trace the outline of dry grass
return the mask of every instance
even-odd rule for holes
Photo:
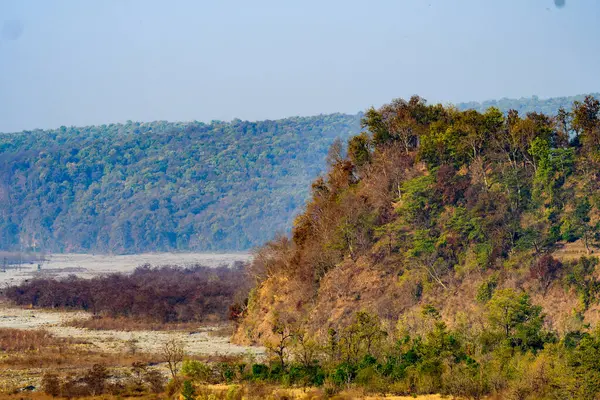
[[[0,328],[0,350],[7,353],[16,352],[38,351],[43,348],[56,347],[78,343],[72,340],[63,338],[55,338],[47,332],[43,330],[24,330],[5,328]]]
[[[95,364],[101,364],[113,366],[129,366],[133,361],[152,362],[157,362],[156,356],[144,354],[128,354],[104,353],[96,351],[93,345],[84,341],[64,338],[57,338],[42,330],[24,330],[5,328],[0,328],[0,350],[5,353],[0,360],[0,366],[15,369],[49,368],[58,367],[79,368],[90,367]]]
[[[590,247],[591,251],[589,254],[587,250],[583,241],[581,239],[571,243],[565,243],[561,244],[559,248],[552,254],[552,256],[562,261],[569,261],[576,260],[584,256],[586,257],[591,256],[598,256],[599,250],[593,247]]]
[[[282,399],[297,400],[319,400],[323,399],[340,400],[349,400],[353,399],[374,400],[384,399],[389,400],[440,400],[445,399],[452,400],[454,397],[443,397],[439,395],[397,396],[389,394],[381,395],[365,395],[363,391],[351,389],[342,391],[334,395],[327,395],[324,389],[310,388],[303,389],[299,388],[282,388],[274,385],[255,383],[254,384],[232,385],[226,385],[222,384],[214,385],[202,385],[197,387],[198,398],[223,399],[269,399],[278,400]]]
[[[61,347],[53,349],[45,349],[38,351],[19,353],[10,353],[0,360],[0,366],[15,369],[32,369],[37,368],[41,369],[56,368],[88,368],[96,364],[101,364],[111,366],[130,366],[134,361],[154,363],[159,361],[154,355],[140,354],[133,355],[125,354],[102,353],[91,350],[71,347]]]
[[[230,337],[234,334],[235,328],[233,324],[223,324],[214,329],[209,332],[209,335],[213,337]]]
[[[389,395],[377,397],[354,397],[354,393],[350,392],[344,392],[332,397],[328,397],[320,391],[314,390],[308,390],[297,395],[290,393],[290,390],[275,390],[265,395],[273,399],[321,400],[329,398],[333,400],[349,400],[353,399],[376,400],[440,400],[445,399],[452,400],[452,398],[435,395],[425,395],[413,397],[407,396],[395,396]],[[34,392],[30,393],[24,393],[0,395],[0,400],[4,399],[19,400],[55,400],[56,398],[43,393]],[[147,400],[166,399],[167,395],[146,394],[148,395],[136,395],[134,399],[141,400]],[[79,400],[105,400],[117,398],[110,395],[99,395],[101,396],[85,397],[79,398]],[[226,396],[227,390],[222,390],[219,394],[211,393],[207,395],[213,394],[215,399],[222,398],[218,395]],[[241,397],[245,399],[263,399],[267,397],[258,397],[250,395],[253,397]],[[201,395],[206,395],[206,392],[201,392]]]
[[[0,400],[8,399],[13,400],[56,400],[57,398],[44,393],[36,392],[20,392],[22,393],[8,394],[0,394]],[[107,394],[102,395],[82,397],[78,397],[78,400],[106,400],[113,399],[134,398],[137,400],[150,400],[165,399],[169,398],[165,395],[149,394],[136,394],[135,396],[129,397],[115,396]]]
[[[364,400],[384,400],[382,399],[391,400],[411,400],[415,399],[422,400],[440,400],[445,399],[452,400],[452,397],[443,397],[440,395],[437,394],[433,395],[422,395],[414,397],[412,396],[396,396],[392,395],[378,396],[370,396],[364,397]]]
[[[115,318],[109,317],[99,317],[95,318],[85,318],[68,321],[63,325],[79,328],[97,330],[134,331],[194,331],[203,325],[195,322],[164,323],[160,322],[122,317]]]

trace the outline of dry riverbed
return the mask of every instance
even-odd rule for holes
[[[12,264],[6,270],[0,265],[0,288],[12,285],[17,285],[26,280],[38,277],[45,277],[64,278],[72,274],[84,278],[91,278],[97,276],[120,272],[125,273],[131,272],[140,265],[149,264],[153,266],[168,265],[189,266],[197,264],[210,267],[225,265],[230,266],[237,261],[247,262],[252,256],[248,253],[145,253],[147,254],[124,255],[61,254],[50,254],[44,256],[44,260],[25,263],[18,265]]]
[[[260,358],[264,353],[264,348],[240,346],[230,343],[229,337],[225,336],[223,326],[195,326],[187,324],[187,330],[170,330],[166,331],[148,330],[123,331],[119,330],[94,330],[68,326],[69,321],[91,319],[91,314],[79,311],[74,312],[19,308],[0,301],[0,328],[10,328],[28,331],[44,331],[57,338],[71,339],[70,343],[76,343],[70,356],[75,365],[61,364],[58,368],[61,374],[80,373],[78,365],[80,358],[72,359],[73,355],[80,351],[88,364],[92,360],[84,355],[94,353],[93,361],[106,355],[106,359],[117,360],[127,370],[130,364],[122,364],[127,360],[144,359],[161,360],[161,350],[165,343],[174,339],[182,345],[187,355],[191,357],[214,358],[221,356],[246,356]],[[247,253],[214,254],[206,253],[154,253],[119,256],[76,254],[47,255],[41,263],[23,263],[17,268],[0,269],[0,293],[4,287],[18,284],[29,279],[40,277],[64,278],[72,274],[84,278],[89,278],[117,272],[127,273],[144,264],[155,266],[166,265],[191,266],[197,264],[212,267],[232,264],[237,261],[247,261],[251,256]],[[48,369],[48,362],[43,360],[42,355],[34,352],[31,356],[40,360],[26,368],[17,366],[0,369],[0,394],[31,385],[38,388],[43,374]],[[164,365],[156,365],[163,373],[168,373]],[[9,356],[0,349],[0,358]]]
[[[71,338],[91,343],[98,351],[122,353],[133,350],[144,353],[157,354],[167,341],[174,339],[181,343],[188,355],[242,355],[246,354],[259,355],[263,354],[263,349],[259,347],[240,346],[231,343],[228,337],[214,335],[218,327],[199,326],[194,331],[143,331],[91,330],[67,326],[64,324],[72,320],[92,317],[89,313],[22,309],[8,306],[0,307],[0,327],[5,328],[28,329],[42,329],[57,337]]]
[[[76,347],[87,351],[91,351],[95,354],[111,354],[120,359],[135,359],[140,356],[157,360],[162,360],[161,351],[163,344],[173,339],[182,344],[187,356],[196,356],[212,358],[220,356],[243,356],[259,359],[264,355],[264,348],[235,345],[229,342],[229,337],[219,336],[220,329],[216,326],[200,326],[196,329],[185,331],[151,331],[147,330],[133,331],[105,330],[92,330],[66,326],[69,321],[91,318],[90,313],[24,309],[0,303],[0,328],[10,328],[29,331],[46,331],[54,337],[72,339]],[[0,393],[6,393],[29,386],[39,388],[42,376],[48,367],[32,365],[26,369],[18,368],[0,368]],[[63,365],[59,368],[62,374],[81,373],[78,366]],[[166,375],[169,374],[164,364],[154,366]],[[0,359],[4,355],[0,349]]]

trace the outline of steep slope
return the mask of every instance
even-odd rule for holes
[[[338,146],[331,149],[328,175],[312,183],[312,199],[295,221],[292,238],[280,237],[260,249],[250,271],[258,282],[236,336],[237,341],[263,342],[271,340],[277,323],[299,326],[323,338],[330,329],[341,330],[360,310],[372,313],[390,326],[416,324],[423,306],[433,305],[451,328],[462,322],[476,331],[482,324],[486,303],[501,287],[524,291],[547,312],[546,323],[559,334],[576,330],[598,319],[600,293],[595,260],[580,257],[592,255],[599,246],[600,174],[600,102],[589,95],[583,102],[576,102],[570,112],[561,112],[552,117],[537,113],[522,115],[513,110],[505,115],[494,107],[481,112],[425,104],[423,99],[397,100],[378,109],[367,110],[363,123],[369,130],[349,140],[346,155]]]

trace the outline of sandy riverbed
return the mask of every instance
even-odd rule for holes
[[[120,353],[130,351],[132,344],[136,347],[137,351],[148,353],[159,353],[163,344],[171,339],[175,339],[182,344],[187,354],[192,355],[238,355],[249,354],[259,356],[264,352],[264,348],[256,347],[241,346],[230,343],[229,338],[210,334],[216,327],[200,327],[196,330],[188,332],[182,331],[135,331],[129,332],[112,330],[100,331],[64,326],[69,320],[91,317],[88,313],[21,309],[3,305],[0,309],[0,327],[6,328],[29,329],[43,329],[58,337],[67,337],[79,339],[90,343],[100,351]]]
[[[252,255],[248,253],[145,253],[147,254],[124,255],[108,255],[72,254],[52,254],[45,256],[46,260],[38,267],[39,263],[23,264],[18,268],[14,267],[9,268],[5,271],[0,270],[0,288],[21,283],[25,280],[40,276],[61,278],[73,274],[81,277],[88,278],[100,275],[118,272],[130,272],[140,265],[149,264],[154,266],[163,265],[172,265],[187,266],[199,264],[211,267],[216,267],[222,265],[231,265],[237,261],[248,261]]]

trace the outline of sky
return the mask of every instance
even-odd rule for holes
[[[330,0],[326,1],[202,0],[0,0],[0,132],[133,121],[200,121],[241,119],[256,120],[336,112],[353,113],[416,93],[432,102],[460,102],[536,95],[543,98],[600,91],[600,0]]]

